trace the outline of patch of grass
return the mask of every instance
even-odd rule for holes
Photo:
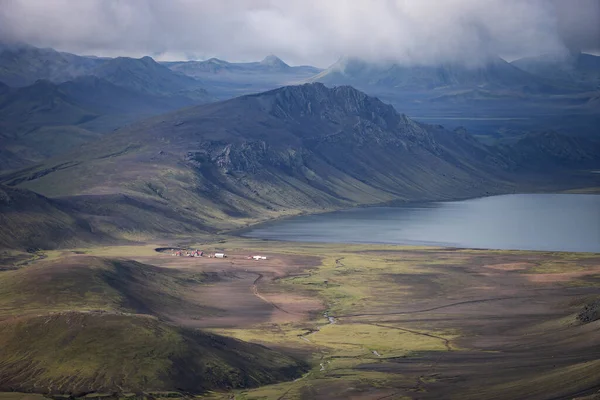
[[[399,330],[392,327],[378,326],[369,324],[357,323],[346,324],[341,323],[323,326],[319,331],[309,336],[310,340],[316,344],[327,347],[334,351],[333,356],[345,355],[349,353],[355,356],[378,359],[379,357],[372,352],[376,351],[382,357],[399,357],[417,351],[445,351],[446,349],[442,340],[406,331]]]

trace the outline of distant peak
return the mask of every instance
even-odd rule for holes
[[[112,59],[109,59],[108,62],[117,63],[123,63],[132,64],[142,62],[140,63],[149,64],[155,64],[156,62],[153,58],[149,56],[145,56],[141,58],[126,57],[122,56],[121,57],[117,57]]]
[[[229,62],[216,58],[213,57],[203,62],[206,63],[218,65],[228,65],[229,63]]]
[[[284,68],[289,68],[289,65],[284,62],[279,58],[276,56],[271,54],[264,58],[260,63],[262,65],[271,67]]]

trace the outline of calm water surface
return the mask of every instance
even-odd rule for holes
[[[249,237],[290,241],[356,243],[372,243],[443,246],[498,249],[600,252],[600,195],[558,194],[519,194],[498,196],[461,201],[414,204],[397,207],[360,208],[323,214],[298,217],[260,225],[244,234]]]

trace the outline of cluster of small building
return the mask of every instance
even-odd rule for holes
[[[203,251],[199,250],[188,250],[174,249],[170,252],[172,256],[187,257],[197,257],[220,258],[227,258],[227,254],[218,252],[217,253],[206,255]],[[267,260],[267,256],[257,255],[251,255],[247,257],[248,260],[252,259],[257,261],[262,260]]]
[[[194,257],[202,257],[204,256],[204,252],[200,250],[187,251],[181,250],[176,250],[178,251],[174,251],[171,255],[173,256]]]
[[[187,257],[202,257],[206,256],[203,251],[199,250],[176,250],[171,253],[172,256]],[[213,254],[207,255],[208,258],[226,258],[227,256],[223,253],[214,253],[214,256]]]

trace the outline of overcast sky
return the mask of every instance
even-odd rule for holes
[[[128,55],[136,57],[150,55],[160,60],[175,59],[205,59],[213,56],[231,61],[254,61],[272,53],[292,64],[309,64],[325,67],[343,55],[375,60],[390,60],[421,64],[462,60],[473,62],[489,55],[498,54],[508,59],[524,56],[559,51],[567,47],[595,52],[600,49],[600,0],[0,0],[0,40],[6,42],[21,42],[83,54],[106,56]]]

